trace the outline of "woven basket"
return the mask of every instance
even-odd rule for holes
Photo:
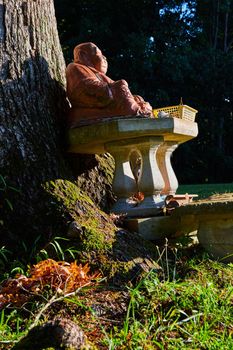
[[[184,120],[188,120],[193,122],[195,121],[195,117],[198,111],[186,105],[181,104],[176,106],[172,106],[156,109],[154,109],[153,112],[154,116],[158,118],[159,117],[159,112],[164,112],[164,117],[172,117],[179,118]]]

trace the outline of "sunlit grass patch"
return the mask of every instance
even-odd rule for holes
[[[199,199],[206,198],[214,194],[221,193],[226,193],[233,192],[233,183],[224,183],[222,184],[204,184],[184,185],[179,185],[179,187],[177,193],[180,194],[189,193],[193,194],[197,194]]]
[[[23,336],[27,333],[27,328],[30,324],[29,320],[24,318],[22,312],[22,310],[17,310],[15,309],[8,312],[9,311],[6,312],[3,308],[0,312],[0,349],[10,349],[14,343],[15,343]]]
[[[207,259],[200,262],[193,260],[187,261],[182,272],[179,273],[174,280],[161,280],[155,272],[149,273],[145,279],[135,288],[131,290],[131,298],[127,314],[124,325],[121,329],[115,329],[114,335],[112,335],[109,349],[229,349],[233,349],[233,338],[232,340],[233,328],[232,324],[233,318],[233,269],[232,265],[224,265]]]

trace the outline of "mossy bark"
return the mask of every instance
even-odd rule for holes
[[[108,212],[115,201],[114,196],[112,192],[112,184],[114,169],[115,166],[113,157],[109,154],[97,155],[85,155],[69,154],[68,158],[71,168],[76,177],[76,182],[79,188],[89,194],[89,195],[98,207]]]
[[[50,200],[50,204],[53,208],[52,213],[58,212],[55,220],[58,224],[58,221],[66,227],[71,223],[76,223],[68,233],[70,238],[78,251],[78,260],[84,263],[88,262],[93,269],[98,269],[111,281],[117,284],[128,282],[140,276],[142,272],[146,272],[153,268],[160,268],[155,262],[158,258],[155,247],[152,243],[146,241],[135,232],[129,232],[122,228],[117,227],[108,215],[99,209],[89,197],[74,184],[68,181],[59,180],[47,183],[45,188],[49,195]],[[60,213],[66,214],[61,217]]]

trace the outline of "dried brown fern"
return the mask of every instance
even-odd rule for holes
[[[96,278],[100,277],[99,273],[89,274],[90,269],[87,263],[83,266],[75,262],[71,263],[63,262],[57,262],[51,259],[42,261],[32,267],[29,274],[29,278],[23,275],[18,275],[13,279],[6,279],[0,286],[0,309],[10,304],[14,304],[16,306],[21,306],[34,296],[37,296],[42,294],[45,287],[49,287],[51,290],[61,294],[65,294],[73,292],[83,286],[93,284]]]

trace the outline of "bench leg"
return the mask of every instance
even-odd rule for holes
[[[110,154],[114,157],[115,163],[115,169],[112,187],[114,193],[117,197],[117,201],[111,210],[116,213],[126,213],[130,208],[128,202],[128,198],[137,192],[137,184],[131,169],[129,155],[130,157],[131,146],[127,145],[123,145],[122,146],[120,142],[116,143],[108,143],[105,147]]]
[[[156,152],[157,163],[165,184],[164,188],[162,190],[161,194],[167,195],[170,194],[175,194],[178,187],[178,182],[174,171],[171,164],[171,158],[172,154],[178,146],[178,144],[173,142],[164,142],[158,149],[157,154]]]

